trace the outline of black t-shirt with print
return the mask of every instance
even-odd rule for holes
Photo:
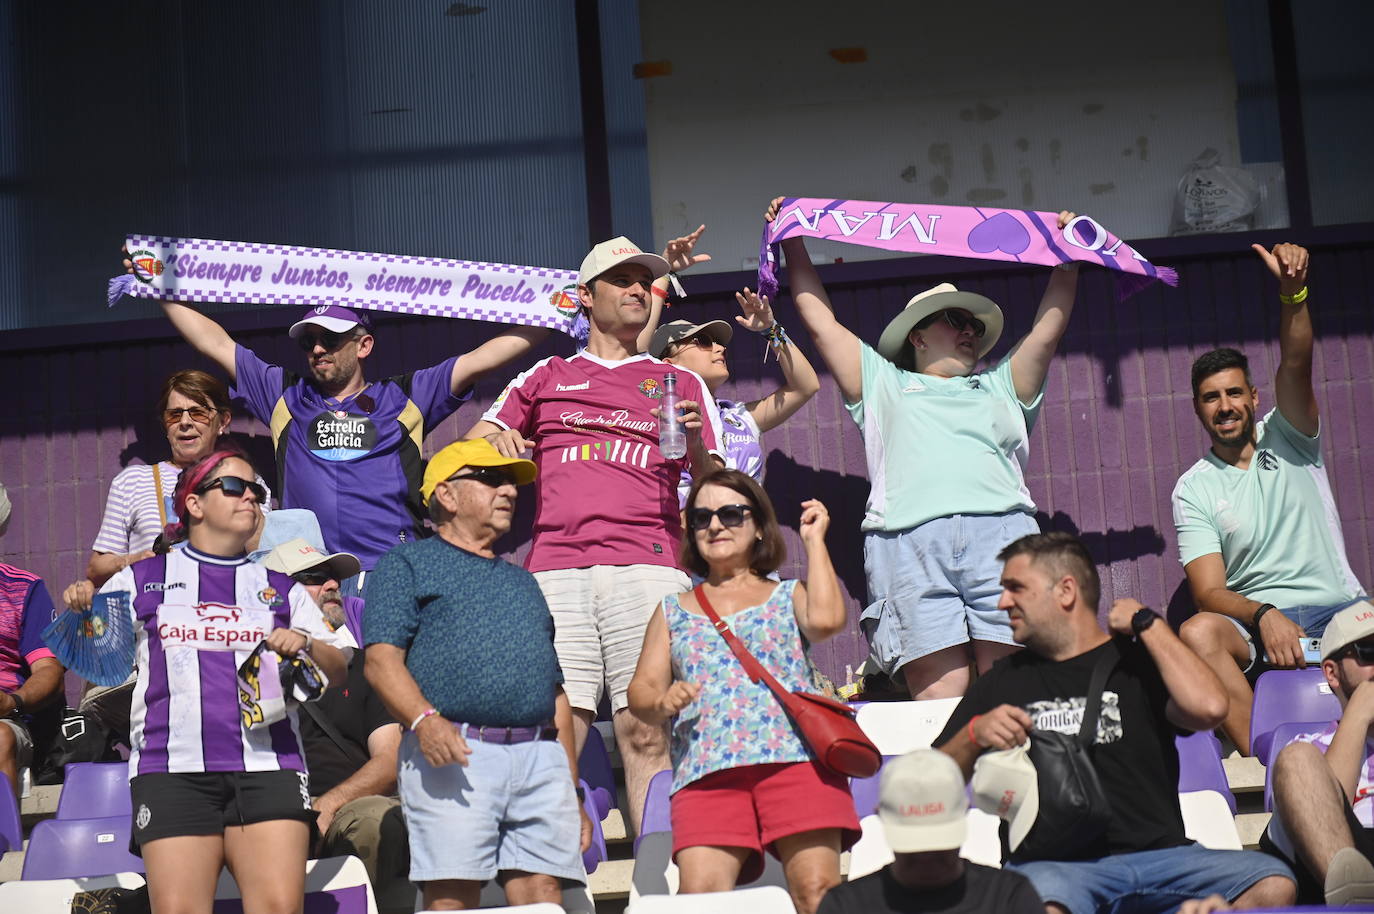
[[[914,890],[901,885],[891,876],[889,867],[834,887],[826,894],[817,910],[818,914],[956,914],[1042,914],[1045,906],[1027,878],[1014,872],[966,862],[964,874],[951,885],[929,890]]]
[[[1168,693],[1148,651],[1141,644],[1122,640],[1105,644],[1065,661],[1049,661],[1025,649],[1002,660],[973,683],[934,745],[942,746],[965,727],[971,718],[1005,704],[1019,706],[1029,714],[1036,727],[1069,734],[1078,733],[1093,668],[1102,654],[1120,649],[1121,659],[1107,680],[1091,757],[1104,791],[1110,799],[1113,815],[1108,831],[1106,852],[1113,854],[1166,848],[1187,844],[1177,793],[1179,767],[1174,738],[1178,731],[1166,716]]]

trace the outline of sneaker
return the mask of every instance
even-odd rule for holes
[[[1324,885],[1325,900],[1328,905],[1341,906],[1364,903],[1374,905],[1374,863],[1353,847],[1344,847],[1337,851],[1329,863]]]

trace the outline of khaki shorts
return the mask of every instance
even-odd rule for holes
[[[14,734],[16,743],[16,769],[31,767],[33,759],[33,744],[31,735],[24,721],[13,717],[0,718],[0,722],[10,727]]]
[[[585,568],[542,571],[534,573],[555,621],[555,646],[564,678],[564,688],[572,707],[595,713],[604,687],[608,690],[613,713],[627,707],[626,693],[636,667],[649,617],[665,595],[690,590],[690,578],[678,569],[659,565],[638,564],[625,566],[598,565]]]

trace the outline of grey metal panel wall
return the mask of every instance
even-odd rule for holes
[[[1238,243],[1238,253],[1177,260],[1183,282],[1177,292],[1158,287],[1120,304],[1100,270],[1085,274],[1073,322],[1049,376],[1028,479],[1046,526],[1080,531],[1101,564],[1105,608],[1114,597],[1132,595],[1152,606],[1187,610],[1168,499],[1175,481],[1208,445],[1190,407],[1188,369],[1193,356],[1216,345],[1238,345],[1249,354],[1264,404],[1272,404],[1277,301],[1253,254]],[[11,393],[11,408],[0,430],[0,474],[16,504],[15,520],[0,544],[0,559],[43,574],[54,597],[84,567],[111,477],[130,460],[153,460],[165,453],[165,440],[148,413],[158,382],[170,369],[205,364],[160,324],[151,324],[148,339],[75,349],[55,348],[0,354],[0,388]],[[1354,572],[1367,587],[1374,583],[1374,486],[1367,469],[1374,460],[1374,331],[1368,308],[1374,297],[1374,244],[1315,252],[1312,305],[1319,337],[1314,375],[1323,412],[1324,449]],[[862,442],[828,376],[820,392],[795,418],[767,436],[767,484],[787,528],[792,559],[782,572],[798,575],[797,503],[816,495],[832,507],[831,547],[855,618],[865,598],[859,525],[868,488]],[[430,363],[478,344],[495,330],[486,324],[386,317],[370,375],[378,377]],[[871,342],[912,293],[934,282],[881,280],[833,287],[831,296],[850,327]],[[998,299],[1008,315],[1007,335],[994,353],[997,358],[1028,326],[1045,279],[1039,271],[949,275],[957,284]],[[741,332],[730,349],[734,378],[723,394],[749,400],[770,391],[778,380],[775,362],[762,363],[762,340]],[[295,312],[264,312],[260,323],[236,337],[268,359],[298,366],[300,357],[282,331]],[[474,399],[429,436],[428,453],[466,431],[519,365],[481,384]],[[822,669],[841,678],[865,653],[854,625],[848,632],[816,650]],[[693,295],[673,314],[693,318],[735,310],[726,295]],[[240,417],[233,427],[247,438],[259,467],[272,466],[264,427]],[[503,544],[517,559],[526,552],[532,498],[522,502],[516,534]],[[779,318],[800,338],[805,335],[788,299],[778,305]],[[530,360],[571,348],[560,338],[542,347]]]
[[[18,235],[11,262],[25,264],[14,293],[1,296],[0,329],[109,319],[103,305],[104,282],[118,269],[118,242],[130,231],[457,257],[563,267],[576,266],[587,247],[579,99],[571,4],[532,0],[505,0],[476,15],[449,16],[449,0],[378,4],[365,2],[200,4],[174,0],[143,0],[72,11],[48,4],[5,5],[15,52],[3,63],[28,89],[6,96],[16,109],[0,131],[24,142],[24,155],[0,193],[18,199],[17,213],[0,208],[0,235]],[[120,318],[156,315],[147,303],[124,303]]]

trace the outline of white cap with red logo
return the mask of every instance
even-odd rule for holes
[[[967,833],[967,814],[968,804],[962,772],[952,758],[939,750],[924,749],[910,752],[888,762],[882,769],[877,813],[889,845],[896,854],[959,849],[962,845]]]
[[[614,267],[627,262],[639,264],[647,268],[655,279],[669,272],[670,266],[664,258],[656,254],[644,252],[624,235],[596,244],[584,259],[579,272],[579,284],[583,285]]]
[[[1320,652],[1323,660],[1330,659],[1350,644],[1374,634],[1374,605],[1367,601],[1361,600],[1336,613],[1327,624],[1320,643]]]
[[[1030,830],[1038,815],[1038,775],[1029,757],[1029,741],[1012,749],[986,752],[980,756],[975,764],[971,785],[974,807],[1004,820],[1009,824],[1008,844],[1011,850],[1016,850]]]

